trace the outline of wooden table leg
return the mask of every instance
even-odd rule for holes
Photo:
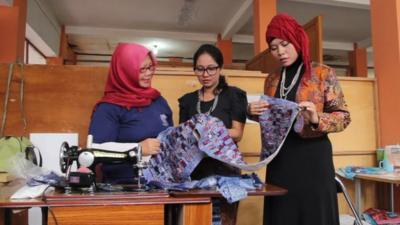
[[[184,204],[183,207],[183,225],[210,225],[212,222],[212,203],[203,203],[201,204]]]
[[[4,225],[12,225],[12,209],[8,208],[4,209]]]

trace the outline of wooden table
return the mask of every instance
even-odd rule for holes
[[[283,195],[287,193],[287,190],[277,186],[271,184],[267,184],[261,189],[252,190],[248,191],[248,196],[278,196]],[[216,191],[212,190],[195,189],[197,190],[192,190],[184,192],[171,192],[170,194],[175,197],[222,197],[220,193]]]
[[[355,177],[355,208],[360,215],[363,209],[362,206],[362,188],[361,181],[364,180],[369,181],[373,181],[385,183],[388,183],[390,188],[389,195],[389,210],[393,212],[394,210],[394,185],[399,185],[400,183],[400,174],[398,173],[389,173],[385,174],[378,174],[380,175],[372,174],[357,174]]]
[[[0,208],[4,208],[5,212],[4,224],[11,224],[11,210],[20,208],[39,207],[43,209],[48,209],[49,214],[43,218],[44,224],[108,224],[130,224],[159,225],[167,223],[166,209],[172,205],[182,205],[182,217],[183,225],[211,225],[212,211],[211,197],[218,197],[222,196],[216,191],[200,190],[193,190],[185,192],[140,192],[108,193],[82,194],[66,194],[55,191],[47,192],[41,199],[13,200],[9,198],[22,184],[12,183],[1,188],[0,193]],[[264,189],[249,192],[249,196],[261,196],[282,195],[286,193],[286,190],[273,185],[266,185]]]
[[[45,203],[39,199],[32,199],[14,200],[10,199],[10,196],[17,190],[25,184],[22,180],[15,180],[7,184],[3,184],[0,188],[0,220],[1,218],[0,224],[3,225],[11,225],[12,223],[12,209],[21,209],[35,207],[45,207]]]

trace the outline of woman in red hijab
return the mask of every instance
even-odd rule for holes
[[[144,155],[149,155],[158,153],[160,146],[160,142],[156,137],[160,132],[173,125],[172,118],[172,112],[166,100],[160,95],[159,91],[151,87],[151,83],[157,63],[155,58],[149,50],[142,46],[137,44],[119,44],[113,53],[107,81],[105,88],[104,95],[95,106],[89,129],[89,134],[93,135],[93,143],[115,142],[122,143],[138,143],[141,147]],[[107,164],[103,164],[103,182],[112,183],[132,183],[134,175],[132,165],[127,163],[115,165]]]
[[[312,63],[310,58],[309,51],[308,37],[303,28],[291,17],[285,14],[278,14],[271,21],[267,28],[266,37],[270,52],[280,63],[282,67],[278,72],[268,76],[265,82],[264,89],[265,94],[271,96],[297,102],[302,109],[300,113],[304,116],[304,127],[298,134],[292,129],[289,133],[279,153],[268,166],[266,182],[278,185],[288,189],[288,194],[278,197],[266,197],[264,203],[264,225],[339,225],[337,199],[337,193],[334,176],[335,176],[332,155],[332,146],[327,134],[333,132],[339,132],[345,129],[350,122],[350,115],[340,86],[333,69],[324,65]],[[248,106],[248,114],[257,118],[268,106],[268,102],[251,102]]]

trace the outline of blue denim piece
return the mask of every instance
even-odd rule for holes
[[[65,178],[63,176],[59,176],[59,175],[52,171],[50,171],[50,172],[46,174],[42,174],[31,178],[27,180],[27,185],[33,187],[31,186],[36,186],[44,184],[48,184],[52,186],[65,186],[66,184]]]
[[[180,191],[184,191],[197,188],[204,189],[215,189],[220,192],[223,197],[226,198],[229,203],[232,203],[238,201],[247,197],[247,190],[254,190],[263,186],[263,184],[257,175],[253,173],[254,174],[249,175],[247,174],[239,176],[213,176],[207,177],[197,181],[190,181],[182,183],[166,183],[154,181],[150,182],[147,184],[155,186],[159,188],[170,190]]]
[[[238,201],[247,197],[247,192],[246,188],[242,187],[241,186],[234,183],[226,182],[222,184],[221,185],[218,189],[218,190],[227,201],[228,203],[232,203]]]
[[[220,176],[218,180],[218,191],[227,199],[228,203],[232,203],[238,201],[247,197],[247,191],[250,190],[254,190],[257,188],[261,188],[263,184],[257,175],[253,173],[253,174],[249,175],[247,174],[243,175],[240,177],[226,177]]]

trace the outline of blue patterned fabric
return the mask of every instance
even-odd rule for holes
[[[263,112],[263,114],[259,116],[259,120],[261,131],[262,146],[262,150],[261,159],[268,163],[277,155],[285,140],[291,128],[294,121],[295,121],[299,111],[299,108],[297,103],[282,99],[270,97],[263,94],[260,99],[269,103],[269,108]],[[303,125],[303,120],[300,116],[297,120],[295,127],[295,131],[301,130]]]
[[[342,176],[352,180],[357,174],[383,174],[387,173],[385,170],[379,167],[367,167],[351,166],[347,166],[343,168],[339,168],[339,169],[338,173]]]
[[[222,196],[226,199],[228,203],[236,202],[243,199],[247,197],[248,190],[255,190],[256,188],[260,188],[264,185],[259,178],[255,173],[238,176],[227,177],[225,176],[212,176],[204,178],[200,180],[183,182],[184,183],[169,183],[153,181],[148,182],[148,185],[170,190],[181,191],[198,188],[203,189],[214,189],[220,192]]]
[[[33,177],[30,177],[27,181],[26,185],[31,186],[29,187],[36,186],[46,184],[53,186],[60,187],[66,186],[66,182],[65,177],[59,175],[52,171],[48,172],[49,171],[39,171],[42,172],[38,175]]]
[[[161,144],[160,148],[161,150],[159,154],[152,156],[149,162],[149,167],[144,170],[144,177],[148,182],[152,181],[155,182],[170,183],[173,185],[185,182],[190,181],[190,174],[198,164],[204,156],[203,152],[199,151],[198,142],[194,133],[194,129],[196,125],[195,116],[194,118],[183,123],[176,127],[172,127],[160,133],[158,137],[160,140]]]
[[[145,180],[150,181],[176,183],[180,183],[190,181],[190,174],[206,154],[211,157],[236,167],[247,170],[256,170],[260,168],[255,168],[245,163],[239,150],[233,140],[229,135],[228,131],[219,119],[205,114],[197,114],[189,120],[181,124],[177,127],[170,128],[160,133],[158,137],[161,143],[160,149],[160,153],[154,156],[150,159],[149,166],[144,172]]]
[[[262,136],[262,159],[264,160],[254,164],[247,164],[234,141],[229,135],[228,131],[221,120],[212,116],[204,114],[197,114],[190,119],[176,127],[171,127],[160,133],[158,137],[161,143],[159,154],[152,156],[149,162],[149,167],[144,170],[144,176],[148,184],[166,189],[181,190],[196,188],[207,188],[217,186],[222,195],[230,202],[234,202],[247,196],[247,190],[255,188],[254,181],[248,182],[242,178],[236,177],[226,177],[216,176],[203,179],[199,181],[191,181],[190,175],[203,158],[207,155],[222,162],[244,170],[253,171],[257,170],[263,167],[268,163],[276,156],[292,126],[293,122],[298,114],[298,104],[282,99],[278,99],[266,96],[262,96],[262,100],[267,101],[270,105],[269,109],[264,112],[259,118]]]

